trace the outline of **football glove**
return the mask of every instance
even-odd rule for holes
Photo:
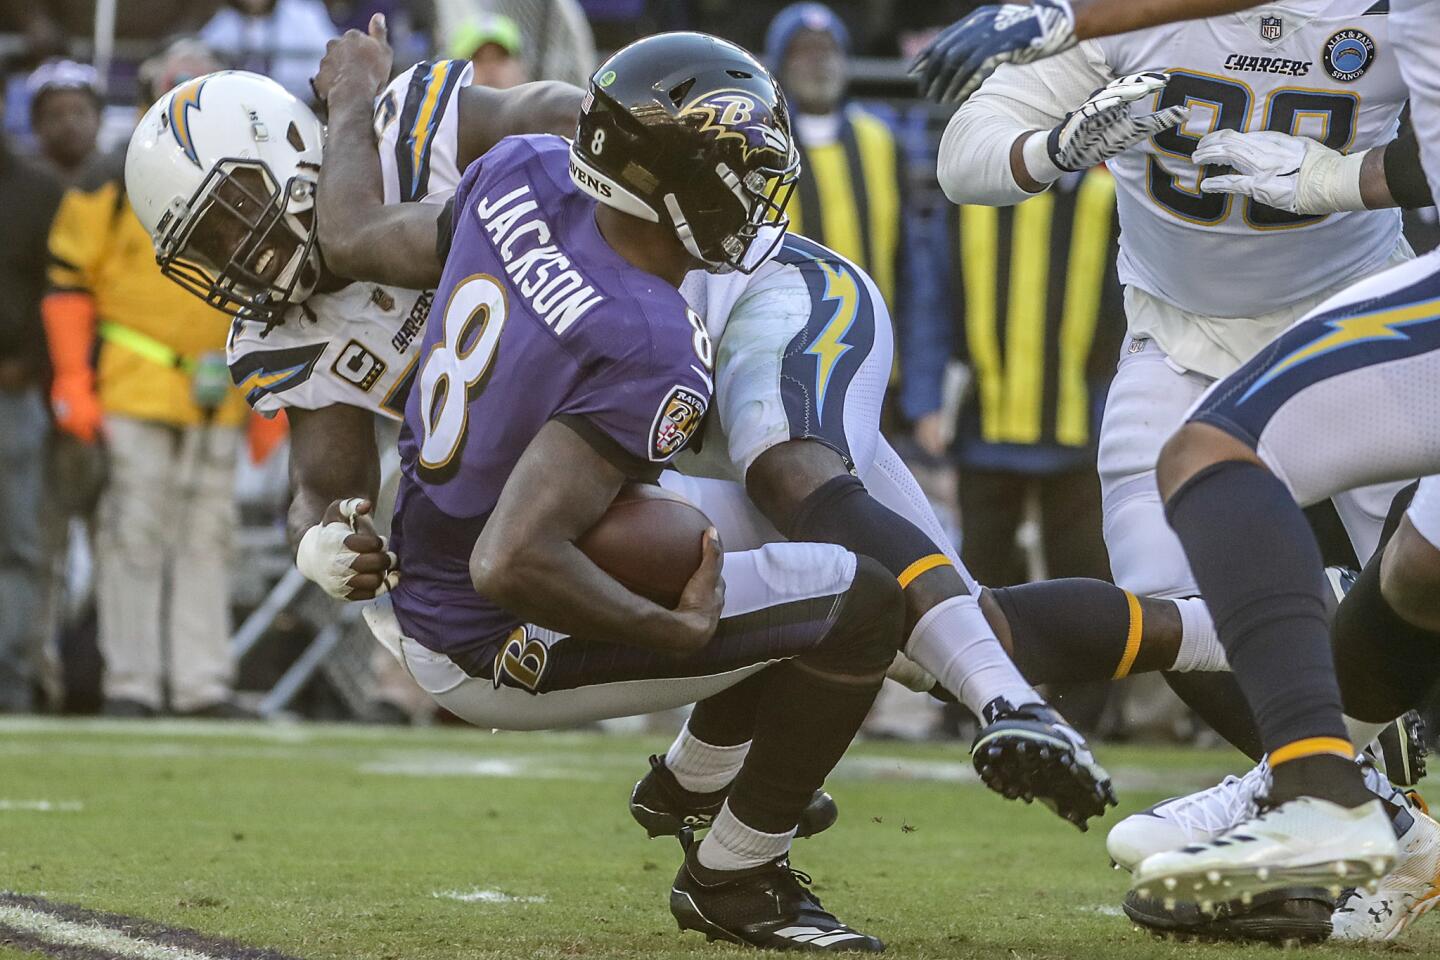
[[[1240,132],[1226,129],[1214,131],[1201,139],[1191,158],[1198,165],[1220,165],[1232,168],[1236,172],[1209,176],[1199,183],[1203,192],[1245,195],[1273,208],[1300,214],[1319,214],[1366,209],[1360,191],[1360,167],[1363,162],[1363,153],[1346,156],[1312,139],[1274,131]]]
[[[917,57],[909,72],[917,79],[922,95],[938,102],[960,102],[970,95],[1001,63],[1027,63],[1059,53],[1075,45],[1074,16],[1068,0],[1034,0],[1028,5],[1011,3],[981,6],[937,35]]]
[[[1117,155],[1133,145],[1182,122],[1187,114],[1187,108],[1179,105],[1137,116],[1131,113],[1130,104],[1163,89],[1168,81],[1166,73],[1144,72],[1117,78],[1095,92],[1079,108],[1072,112],[1039,143],[1026,142],[1026,165],[1036,179],[1043,182],[1056,179],[1061,173],[1089,169]],[[1038,153],[1043,144],[1044,154]]]

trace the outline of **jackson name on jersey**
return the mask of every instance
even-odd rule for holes
[[[1098,56],[1115,76],[1161,68],[1172,77],[1153,109],[1182,103],[1191,109],[1188,120],[1109,161],[1117,182],[1122,245],[1119,278],[1183,309],[1214,317],[1252,317],[1280,309],[1303,296],[1337,287],[1379,268],[1394,252],[1401,230],[1399,211],[1383,209],[1309,217],[1276,210],[1246,198],[1200,192],[1198,184],[1207,173],[1188,160],[1200,138],[1214,129],[1271,130],[1311,137],[1347,153],[1393,140],[1406,94],[1389,34],[1388,4],[1382,0],[1293,0],[1228,15],[1159,27],[1083,44],[1091,61]]]
[[[234,321],[226,347],[232,378],[255,410],[268,416],[284,408],[316,409],[339,403],[360,407],[400,420],[416,369],[416,346],[423,335],[434,293],[355,282],[333,292],[313,294],[306,302],[289,308],[281,324],[270,326],[241,317]],[[416,202],[443,204],[452,197],[460,179],[457,157],[460,91],[471,82],[472,67],[465,61],[421,62],[398,76],[377,100],[375,119],[386,203]]]

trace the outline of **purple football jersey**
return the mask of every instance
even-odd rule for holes
[[[394,610],[407,635],[437,652],[475,651],[521,622],[472,589],[468,562],[476,540],[521,454],[548,420],[561,418],[633,477],[652,475],[685,446],[697,430],[711,398],[710,346],[702,325],[673,286],[625,261],[603,240],[595,221],[596,203],[573,185],[568,170],[568,142],[552,135],[506,138],[469,168],[455,193],[449,255],[417,357],[421,358],[399,442],[403,471],[392,536],[403,574],[393,596]]]

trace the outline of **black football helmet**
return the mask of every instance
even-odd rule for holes
[[[751,272],[766,261],[783,239],[788,220],[784,213],[799,174],[800,158],[792,137],[789,112],[779,85],[756,58],[732,43],[701,33],[675,32],[651,36],[632,43],[607,59],[592,76],[570,153],[570,174],[577,186],[603,203],[647,221],[672,224],[688,251],[715,272]]]

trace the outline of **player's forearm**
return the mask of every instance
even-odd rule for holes
[[[1385,170],[1385,156],[1388,144],[1366,151],[1361,165],[1359,179],[1359,188],[1361,199],[1367,209],[1383,209],[1397,205],[1388,185]]]
[[[374,502],[378,496],[380,481],[379,456],[375,442],[373,416],[360,408],[334,404],[318,410],[289,409],[288,416],[291,430],[290,479],[292,498],[287,514],[287,534],[292,550],[296,550],[307,530],[320,523],[327,508],[335,501],[358,498]]]
[[[1144,28],[1177,21],[1205,18],[1258,6],[1264,0],[1070,0],[1075,17],[1075,36],[1081,40],[1125,33]]]
[[[529,542],[516,549],[507,549],[482,535],[471,564],[472,583],[477,591],[515,615],[540,626],[580,638],[681,654],[694,648],[686,640],[687,628],[678,615],[632,592],[597,567],[569,541]]]
[[[363,83],[338,84],[329,94],[330,117],[316,200],[319,245],[328,268],[342,277],[413,289],[425,289],[437,284],[442,266],[436,251],[436,224],[440,207],[420,204],[385,205],[380,163],[371,119],[374,96]]]
[[[708,641],[687,618],[635,594],[600,569],[574,545],[576,540],[597,523],[612,503],[628,476],[562,420],[553,420],[541,428],[511,472],[469,559],[471,579],[475,590],[522,619],[575,636],[652,649],[686,653]]]
[[[371,120],[374,99],[362,83],[340,85],[331,91],[328,100],[329,118],[317,193],[318,238],[329,267],[345,276],[354,276],[352,270],[364,246],[355,239],[367,216],[383,205],[382,175]]]

